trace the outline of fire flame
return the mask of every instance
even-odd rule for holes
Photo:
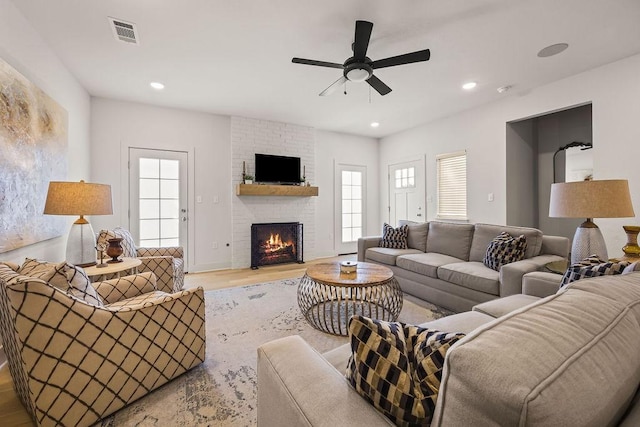
[[[281,248],[285,246],[282,241],[279,234],[270,234],[270,238],[267,241],[268,245],[271,247]]]

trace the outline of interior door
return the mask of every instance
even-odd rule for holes
[[[389,166],[389,224],[393,226],[397,226],[399,220],[409,220],[417,222],[426,222],[426,217],[424,160],[415,160],[406,162],[395,164]]]
[[[129,153],[129,193],[130,197],[129,210],[129,228],[138,246],[145,247],[156,247],[183,246],[186,266],[188,265],[188,215],[187,208],[188,204],[187,177],[188,157],[187,152],[130,148]]]
[[[336,228],[336,247],[339,254],[348,254],[357,252],[357,239],[363,235],[366,213],[366,167],[353,165],[338,164],[336,167],[336,174],[335,179],[336,187],[335,191],[336,197],[336,216],[335,220]]]

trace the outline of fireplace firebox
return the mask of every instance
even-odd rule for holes
[[[252,224],[251,229],[251,268],[256,269],[260,266],[295,262],[303,264],[303,224],[296,222],[288,223],[264,223]]]

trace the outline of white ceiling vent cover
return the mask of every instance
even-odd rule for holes
[[[136,25],[133,23],[127,22],[116,18],[108,17],[112,30],[114,36],[117,40],[131,44],[139,45],[139,37],[137,31]]]

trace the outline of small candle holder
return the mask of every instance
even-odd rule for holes
[[[107,245],[104,242],[97,245],[96,248],[99,254],[99,262],[97,266],[95,267],[99,268],[103,268],[108,266],[108,264],[104,262],[104,253],[106,249]]]

